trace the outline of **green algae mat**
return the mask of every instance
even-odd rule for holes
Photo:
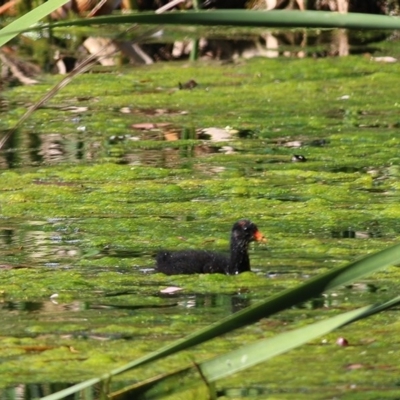
[[[256,59],[229,64],[205,63],[176,63],[116,70],[101,70],[79,77],[30,118],[0,153],[0,256],[1,323],[0,388],[27,384],[57,384],[59,388],[102,374],[221,319],[283,289],[293,287],[318,274],[399,241],[399,133],[398,64],[377,63],[361,56],[337,59]],[[218,390],[228,398],[260,397],[289,398],[396,398],[399,384],[397,310],[392,310],[328,335],[281,357],[218,382]],[[391,267],[350,287],[346,287],[175,356],[161,364],[135,369],[134,380],[141,380],[182,364],[201,361],[259,339],[327,317],[398,295],[399,268]],[[253,272],[240,275],[165,276],[154,272],[154,256],[159,249],[201,249],[227,251],[232,224],[241,217],[253,220],[268,239],[268,244],[251,246],[250,257]],[[11,88],[1,94],[1,128],[5,133],[27,109],[58,81],[60,77],[43,77],[39,86]],[[342,348],[335,343],[340,335],[351,344]]]

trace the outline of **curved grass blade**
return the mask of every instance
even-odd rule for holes
[[[30,106],[18,121],[14,127],[10,130],[7,133],[0,141],[0,150],[4,146],[20,126],[40,107],[56,95],[59,91],[70,83],[74,77],[83,73],[91,69],[94,64],[99,61],[99,55],[104,51],[101,48],[98,52],[89,56],[78,65],[66,76],[48,92],[37,102]],[[165,11],[183,0],[174,0],[172,1],[156,11],[157,15]],[[130,42],[133,43],[147,38],[153,34],[153,30],[150,30]],[[126,31],[119,35],[122,36],[136,27],[136,25],[125,30]],[[1,34],[4,30],[0,32],[0,37],[1,39]],[[20,21],[20,17],[16,22]]]
[[[376,29],[400,29],[400,18],[390,16],[355,13],[340,14],[332,12],[276,10],[272,11],[237,10],[212,10],[210,11],[202,11],[170,12],[166,14],[142,13],[137,13],[99,17],[82,20],[59,21],[51,25],[55,27],[73,26],[81,26],[97,24],[121,24],[126,23],[151,24],[205,25],[209,26],[226,25],[250,27],[261,27],[320,28]]]
[[[267,360],[295,348],[344,325],[347,325],[361,319],[368,317],[400,303],[400,296],[384,304],[368,306],[344,313],[328,319],[291,331],[280,334],[272,338],[248,345],[212,360],[204,363],[200,370],[208,381],[212,382]]]
[[[40,100],[30,106],[20,118],[12,129],[9,130],[5,136],[0,139],[0,151],[3,147],[17,130],[38,108],[42,107],[45,103],[51,99],[61,90],[65,87],[77,76],[91,69],[98,61],[100,57],[99,56],[103,50],[102,48],[95,53],[87,57],[81,62],[50,90],[44,94]],[[153,30],[149,30],[130,42],[134,43],[146,39],[154,33]],[[124,33],[135,28],[134,26],[124,32]]]
[[[70,0],[50,0],[35,8],[21,17],[12,22],[0,31],[0,48],[9,41],[20,33],[32,29],[32,25],[36,24],[39,21],[47,16],[58,8],[65,4]]]
[[[333,330],[383,311],[395,305],[400,303],[400,296],[383,304],[365,307],[338,315],[334,317],[291,331],[280,334],[272,338],[259,341],[223,355],[201,363],[197,365],[150,379],[146,381],[118,391],[109,395],[109,399],[122,400],[127,396],[136,398],[144,394],[145,400],[155,399],[182,391],[199,384],[203,378],[209,384],[245,369],[266,361],[278,355],[285,353]]]
[[[347,265],[327,272],[311,279],[296,288],[286,290],[265,300],[227,317],[205,328],[172,343],[99,377],[78,384],[42,399],[48,400],[56,400],[77,392],[111,377],[122,373],[144,364],[167,356],[204,342],[213,338],[249,324],[316,296],[329,289],[346,284],[385,267],[400,262],[400,243],[381,251],[365,257]]]

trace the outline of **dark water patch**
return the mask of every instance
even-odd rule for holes
[[[215,154],[222,153],[228,155],[242,153],[276,154],[280,145],[291,147],[293,142],[272,141],[274,148],[267,145],[257,139],[258,133],[252,130],[236,129],[234,135],[223,129],[219,130],[227,137],[219,136],[213,137],[212,131],[185,127],[181,128],[174,128],[140,130],[137,135],[110,135],[107,142],[93,140],[92,144],[87,140],[83,141],[82,135],[62,135],[50,134],[38,135],[32,134],[28,137],[36,137],[32,147],[27,152],[23,145],[15,148],[8,156],[7,163],[3,162],[3,168],[17,168],[22,165],[29,165],[33,166],[58,164],[71,161],[77,163],[91,163],[106,159],[121,165],[144,166],[151,166],[173,168],[181,166],[188,166],[188,162],[193,162],[200,158]],[[251,139],[244,149],[237,148],[233,146],[213,143],[217,140],[229,140],[238,138]],[[303,137],[298,146],[309,146],[323,147],[327,145],[328,141],[324,139],[319,139],[313,142]],[[289,162],[293,156],[276,156],[263,161],[267,163]],[[334,167],[333,172],[346,172],[345,167]],[[348,166],[347,172],[357,171]],[[305,160],[310,156],[300,154]],[[38,184],[47,181],[37,180]],[[63,186],[68,183],[58,183]],[[1,151],[0,153],[0,167],[1,165]]]
[[[351,290],[362,292],[368,292],[373,293],[377,292],[379,288],[378,287],[376,284],[370,283],[353,283],[355,284],[348,285],[347,284],[346,289]]]
[[[35,312],[43,309],[45,303],[41,302],[34,302],[30,301],[26,302],[16,302],[6,301],[0,304],[0,310],[5,311],[17,311],[22,312],[20,311],[29,312]]]
[[[89,303],[89,309],[115,309],[133,311],[138,310],[149,311],[157,309],[164,310],[167,312],[175,312],[179,313],[181,308],[194,310],[201,313],[210,309],[215,309],[219,312],[234,313],[243,309],[251,305],[252,303],[250,290],[242,290],[232,294],[214,293],[205,294],[193,293],[189,293],[178,291],[174,293],[170,294],[159,292],[158,297],[164,303],[158,304],[151,304],[151,299],[147,300],[148,304],[128,304],[126,298],[129,292],[119,292],[123,296],[118,303],[112,300],[107,302],[95,303]],[[139,300],[134,297],[136,302]]]
[[[55,164],[67,161],[72,162],[79,162],[85,159],[85,149],[88,150],[88,145],[81,133],[63,135],[55,133],[51,134],[42,134],[34,132],[26,133],[18,132],[12,136],[12,140],[7,142],[7,146],[0,151],[0,168],[4,169],[17,168],[21,166],[34,166],[46,164]]]
[[[8,259],[11,264],[12,268],[30,268],[46,264],[56,266],[62,265],[78,258],[81,254],[80,246],[82,241],[82,237],[80,231],[74,228],[72,220],[69,224],[65,222],[50,222],[42,220],[29,221],[18,219],[7,219],[8,228],[0,230],[0,253],[4,257],[5,265]]]
[[[152,304],[140,305],[118,304],[111,304],[113,303],[108,304],[100,303],[95,304],[91,304],[90,303],[89,308],[94,310],[99,309],[119,309],[131,311],[146,309],[163,309],[172,307],[176,307],[179,303],[171,302],[173,303],[165,304],[158,304],[150,305]]]
[[[327,169],[331,172],[336,173],[347,173],[351,174],[352,173],[361,172],[366,173],[365,168],[361,167],[349,166],[342,166],[338,167],[335,167]]]
[[[313,269],[309,267],[304,267],[304,272],[299,273],[298,268],[294,267],[293,264],[288,264],[280,263],[279,268],[267,270],[266,272],[256,268],[253,268],[254,272],[258,273],[262,272],[262,275],[269,279],[284,279],[282,280],[291,279],[298,279],[304,277],[307,273],[307,271]]]
[[[82,186],[82,184],[81,183],[73,182],[68,182],[56,180],[33,180],[32,183],[38,185],[46,185],[65,186]]]
[[[15,169],[20,167],[63,164],[64,163],[89,164],[107,159],[119,164],[134,165],[153,165],[161,167],[177,167],[189,159],[194,159],[214,153],[228,152],[223,145],[211,144],[236,138],[255,139],[257,135],[254,129],[239,128],[230,131],[223,128],[200,128],[188,127],[167,122],[151,122],[132,124],[133,134],[110,135],[106,141],[99,137],[95,136],[88,138],[85,123],[76,116],[71,122],[75,127],[76,133],[60,133],[16,132],[0,152],[0,169]]]
[[[256,399],[258,398],[263,399],[267,398],[271,396],[282,394],[288,394],[288,390],[281,390],[273,389],[267,386],[263,387],[261,386],[251,385],[250,387],[242,388],[229,387],[217,390],[217,396],[220,397],[237,399],[238,398],[245,398]]]
[[[360,188],[357,190],[369,192],[370,193],[383,194],[387,193],[387,191],[386,189],[374,188]]]
[[[315,139],[305,143],[308,145],[314,147],[325,147],[329,145],[330,144],[330,140],[326,139]]]
[[[162,319],[168,320],[167,314],[174,314],[179,310],[180,302],[176,298],[145,297],[136,295],[130,296],[103,298],[99,295],[99,300],[83,301],[76,300],[68,303],[57,303],[55,297],[52,301],[34,302],[15,302],[7,301],[0,307],[0,311],[4,324],[0,330],[4,332],[19,319],[21,329],[14,329],[12,337],[35,337],[41,334],[60,334],[64,331],[66,333],[81,336],[85,330],[87,335],[91,335],[102,330],[107,331],[107,325],[112,324],[114,320],[119,319],[121,323],[129,325],[130,315],[132,324],[143,324],[150,315],[157,315]],[[123,334],[123,330],[113,329],[112,334],[117,335]],[[62,322],[70,326],[64,330]],[[144,326],[140,336],[145,332],[146,327]],[[149,321],[148,327],[154,323]],[[91,323],[86,323],[89,317]]]
[[[210,294],[195,294],[173,295],[179,299],[178,304],[181,307],[189,309],[207,310],[215,308],[225,310],[229,313],[234,313],[248,307],[251,303],[251,295],[239,292],[238,293],[230,295],[218,293]]]
[[[306,202],[311,199],[310,198],[310,197],[299,196],[289,195],[267,195],[265,196],[259,196],[259,198],[267,198],[273,200],[278,200],[284,202]]]
[[[163,116],[168,116],[187,115],[188,113],[187,111],[183,110],[164,108],[157,108],[153,107],[145,108],[133,108],[125,107],[120,110],[121,113],[125,114],[130,113],[128,114],[139,115],[152,116],[156,117]]]
[[[325,147],[330,144],[330,140],[323,138],[311,139],[306,136],[300,136],[294,140],[293,137],[279,137],[270,139],[269,143],[279,146],[290,148],[302,148],[307,146],[314,147]],[[274,149],[270,149],[270,151],[272,150]]]
[[[331,233],[333,238],[361,239],[377,238],[381,238],[385,236],[384,229],[382,225],[379,221],[370,221],[372,222],[364,223],[360,224],[360,228],[358,229],[354,227],[349,227],[345,229],[334,229]]]
[[[135,258],[142,257],[147,254],[149,254],[143,251],[142,251],[126,249],[122,249],[114,248],[110,246],[106,246],[106,247],[99,251],[99,253],[95,255],[98,256],[104,256],[118,258]]]
[[[16,384],[12,386],[7,387],[0,391],[0,397],[5,400],[15,400],[19,399],[30,400],[40,398],[67,388],[75,384],[71,382],[51,382],[45,383]],[[90,391],[90,395],[95,396],[100,389],[96,389],[92,388]],[[73,396],[66,397],[67,400],[72,400]],[[81,398],[84,400],[85,397]]]
[[[379,232],[358,231],[350,229],[347,229],[343,231],[332,231],[332,237],[335,238],[356,239],[365,239],[377,237],[382,237],[382,233],[378,231]]]

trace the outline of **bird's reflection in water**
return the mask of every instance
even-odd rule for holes
[[[232,313],[239,311],[247,307],[251,304],[251,299],[250,297],[239,292],[234,294],[194,294],[190,295],[180,296],[180,300],[178,300],[178,304],[180,307],[191,308],[222,308],[228,310]]]

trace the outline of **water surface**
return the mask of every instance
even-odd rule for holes
[[[184,63],[127,69],[79,77],[44,108],[38,111],[0,153],[0,177],[1,339],[0,385],[4,388],[21,384],[75,383],[115,368],[286,288],[294,286],[315,275],[396,242],[400,232],[398,200],[399,150],[397,88],[398,64],[377,64],[361,56],[338,59],[256,59],[224,65]],[[398,362],[396,309],[332,334],[277,359],[220,382],[217,390],[236,399],[272,394],[277,398],[318,398],[350,396],[355,391],[367,398],[376,398],[376,391],[385,391],[387,398],[395,398]],[[163,363],[147,366],[135,372],[134,381],[217,355],[246,343],[313,322],[320,318],[393,297],[397,294],[398,268],[392,267],[351,287],[342,289],[190,350]],[[253,272],[235,276],[165,276],[154,272],[154,256],[159,249],[201,248],[226,252],[232,223],[241,218],[251,218],[268,238],[268,245],[251,245],[250,255]],[[2,112],[1,127],[9,129],[27,105],[27,98],[38,98],[58,77],[46,77],[40,86],[16,87],[2,94],[9,104]],[[196,80],[200,84],[192,90],[178,90],[178,81]],[[345,336],[352,345],[345,349],[334,345],[338,336]],[[88,109],[73,113],[65,107],[78,105]],[[182,289],[169,295],[161,292],[170,286]],[[297,163],[299,154],[307,161]],[[347,367],[359,363],[358,370]],[[136,127],[147,123],[146,129]]]

